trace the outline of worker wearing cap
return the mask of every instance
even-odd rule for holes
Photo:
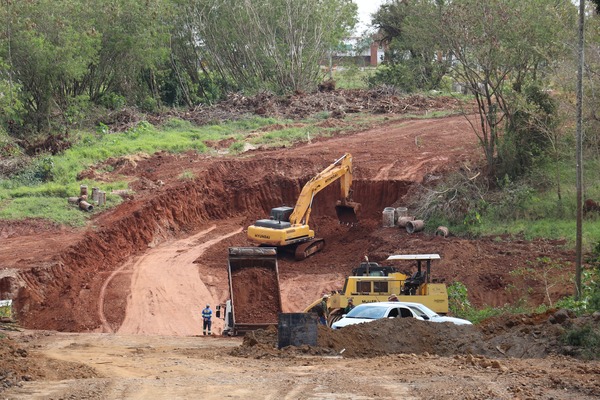
[[[355,307],[353,303],[353,300],[354,299],[350,298],[348,299],[348,303],[344,310],[345,315],[346,314],[348,313]]]
[[[209,304],[206,304],[206,307],[202,310],[203,328],[203,335],[212,335],[211,330],[212,320],[211,322],[212,315],[212,311]]]
[[[399,300],[396,294],[392,294],[388,297],[388,301],[393,302],[398,302]]]
[[[327,325],[328,311],[328,307],[327,302],[330,296],[328,294],[324,294],[321,301],[320,305],[322,309],[322,313],[319,313],[319,319],[321,324],[323,325]]]

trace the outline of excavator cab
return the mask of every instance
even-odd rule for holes
[[[271,210],[269,219],[265,219],[257,220],[254,225],[258,227],[263,227],[267,228],[280,230],[287,229],[291,227],[291,223],[289,221],[290,216],[293,211],[292,207],[283,206],[277,207]]]
[[[272,208],[270,214],[270,220],[290,222],[290,216],[292,213],[294,209],[293,207],[283,206],[279,207]]]

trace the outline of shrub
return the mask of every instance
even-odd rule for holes
[[[498,162],[497,171],[501,176],[508,175],[513,179],[524,174],[530,170],[535,161],[547,151],[551,144],[550,134],[556,129],[556,111],[557,107],[555,102],[548,92],[544,91],[540,85],[534,83],[525,87],[523,91],[523,103],[521,107],[510,116],[505,134],[501,136],[498,146]]]
[[[126,101],[125,97],[115,93],[105,93],[100,99],[99,104],[109,109],[114,110],[119,110],[126,106]]]
[[[156,112],[158,109],[158,101],[152,97],[148,96],[147,97],[146,96],[142,102],[141,101],[140,108],[144,111],[150,113]]]
[[[229,146],[229,151],[233,153],[238,153],[243,151],[245,144],[243,141],[236,141]]]
[[[460,316],[466,314],[468,310],[472,308],[472,307],[468,299],[468,290],[464,284],[460,282],[454,282],[447,287],[448,294],[449,308],[449,312],[453,315]]]
[[[169,118],[163,125],[164,128],[170,130],[189,130],[192,128],[192,124],[188,121],[177,118]]]
[[[575,327],[566,331],[563,340],[566,344],[580,348],[583,356],[587,358],[594,359],[600,358],[600,329],[596,328],[589,324],[586,324],[580,327]]]
[[[460,282],[455,282],[448,286],[449,308],[449,312],[454,316],[466,319],[474,323],[478,323],[491,317],[507,314],[517,314],[532,311],[523,307],[507,305],[500,307],[487,306],[481,309],[477,309],[471,305],[468,299],[468,291],[465,285]]]
[[[393,65],[383,65],[378,67],[374,74],[367,79],[369,88],[373,88],[384,85],[387,86],[394,86],[405,92],[413,92],[417,88],[415,84],[416,81],[413,73],[408,66],[400,64]]]
[[[66,110],[64,115],[66,122],[68,126],[80,126],[85,120],[90,113],[91,105],[92,105],[90,101],[89,96],[85,95],[81,95],[69,99],[69,103]]]
[[[44,156],[34,159],[32,163],[14,177],[13,180],[24,186],[32,186],[51,181],[54,177],[54,162],[53,157],[48,155],[49,156]]]

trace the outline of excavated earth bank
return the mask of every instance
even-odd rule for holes
[[[550,310],[544,314],[503,316],[491,318],[479,325],[456,325],[449,323],[432,323],[405,318],[379,320],[364,324],[352,325],[339,330],[333,330],[319,325],[317,346],[301,348],[291,347],[277,350],[277,329],[273,328],[247,333],[242,346],[231,351],[234,355],[249,357],[277,357],[305,352],[324,355],[342,355],[349,358],[368,358],[390,354],[433,354],[446,357],[462,354],[502,359],[507,358],[543,358],[553,355],[563,355],[585,357],[581,349],[567,345],[561,340],[567,329],[581,328],[587,326],[598,328],[600,324],[600,312],[593,316],[578,317],[566,310]]]
[[[2,297],[14,295],[21,323],[29,328],[74,331],[87,331],[99,328],[98,314],[89,311],[96,309],[100,291],[105,279],[129,257],[138,254],[162,241],[189,233],[209,222],[242,218],[242,227],[251,223],[250,215],[266,215],[268,211],[266,205],[293,204],[304,182],[323,168],[324,164],[317,165],[308,159],[271,159],[240,161],[220,161],[208,166],[194,182],[161,189],[153,198],[128,201],[112,213],[99,216],[94,222],[94,227],[77,235],[70,234],[73,244],[56,252],[51,247],[41,254],[41,261],[31,257],[6,260],[17,272],[17,278],[10,276],[1,279],[0,288]],[[386,204],[391,204],[405,194],[408,183],[401,181],[379,181],[371,182],[356,180],[354,199],[360,202],[364,197],[362,214],[373,219]],[[329,209],[330,215],[325,216],[327,205],[335,204],[339,190],[332,186],[319,194],[319,204],[314,205],[315,224],[333,225],[334,211]],[[110,313],[113,323],[118,323],[123,314],[113,309]],[[244,236],[239,234],[239,245],[246,245]],[[224,252],[220,262],[224,268],[226,257]],[[377,197],[369,199],[369,193],[380,193]],[[20,239],[15,236],[14,244]],[[58,232],[60,240],[65,240]],[[31,238],[36,243],[39,238]]]
[[[411,185],[466,164],[472,165],[478,154],[473,134],[468,131],[468,124],[461,116],[436,120],[408,120],[394,126],[382,127],[366,132],[326,140],[295,148],[250,152],[241,158],[211,157],[188,153],[176,156],[160,153],[128,163],[119,163],[112,175],[130,178],[135,197],[113,210],[98,214],[86,230],[59,230],[36,223],[1,223],[3,240],[0,246],[0,262],[3,268],[0,277],[0,298],[14,298],[21,324],[29,328],[68,331],[89,331],[101,329],[101,313],[96,311],[101,304],[110,325],[118,326],[124,317],[128,288],[128,272],[118,270],[130,257],[139,255],[165,241],[190,235],[208,225],[231,226],[231,231],[241,228],[266,215],[271,207],[284,204],[293,205],[303,184],[344,152],[354,155],[354,199],[362,204],[361,226],[352,228],[340,227],[335,219],[333,207],[338,191],[335,184],[319,193],[314,205],[312,222],[319,235],[326,238],[326,250],[300,265],[284,260],[281,265],[283,282],[287,274],[296,276],[301,269],[309,281],[318,281],[321,273],[335,274],[339,280],[366,254],[412,251],[408,245],[414,238],[408,238],[399,230],[382,231],[380,226],[382,208],[401,202]],[[214,245],[203,255],[204,263],[220,269],[226,266],[226,246]],[[288,307],[300,310],[322,291],[330,288],[313,285],[313,292],[305,292],[305,298],[282,301],[294,303]],[[193,182],[176,179],[182,169],[191,170],[197,177]],[[232,245],[248,245],[243,232],[232,237]],[[221,301],[227,296],[225,289],[214,303]],[[441,268],[440,277],[453,278]],[[109,293],[103,297],[108,300],[100,304],[102,290]],[[434,240],[426,235],[417,235],[418,239]]]
[[[519,299],[539,304],[545,300],[544,284],[532,277],[516,276],[510,272],[542,256],[573,267],[574,253],[561,241],[527,241],[503,236],[474,239],[436,236],[425,231],[411,234],[397,228],[382,228],[382,208],[407,205],[409,192],[419,185],[429,185],[451,170],[475,171],[480,162],[480,151],[470,125],[463,117],[393,121],[362,132],[333,137],[290,148],[248,151],[239,157],[157,153],[107,161],[112,168],[99,165],[81,174],[106,181],[119,177],[129,179],[132,193],[117,209],[97,213],[85,229],[67,229],[36,221],[0,222],[0,299],[13,298],[19,324],[25,328],[71,332],[102,332],[189,337],[200,332],[199,311],[205,303],[218,304],[228,298],[227,269],[227,247],[249,245],[243,230],[256,219],[265,217],[273,206],[293,205],[304,183],[347,151],[354,156],[354,200],[363,204],[358,227],[339,226],[333,208],[339,190],[334,184],[315,198],[311,224],[326,241],[325,250],[299,263],[282,256],[279,261],[282,306],[284,312],[298,312],[323,293],[340,288],[344,278],[367,254],[372,261],[383,261],[389,254],[414,253],[440,253],[442,260],[434,266],[433,276],[448,282],[464,282],[472,304],[501,306]],[[555,354],[579,355],[577,349],[562,348],[557,339],[567,327],[599,322],[562,316],[557,321],[554,311],[543,318],[523,316],[520,320],[492,321],[473,329],[403,320],[383,321],[338,332],[319,329],[319,347],[279,351],[259,336],[273,337],[273,333],[261,331],[234,351],[236,355],[252,358],[305,354],[366,357],[406,353],[407,358],[393,358],[390,365],[417,363],[410,354],[449,356],[458,354],[451,367],[467,369],[467,373],[483,368],[502,368],[502,364],[491,364],[491,357],[542,357]],[[596,363],[577,371],[580,393],[590,397],[600,394],[596,380],[585,380],[600,374]],[[61,363],[61,378],[94,378],[95,371]],[[21,380],[38,379],[34,368],[19,362],[12,367],[0,364]],[[4,339],[2,360],[28,359],[26,352]],[[552,299],[573,290],[565,274],[564,284],[551,288]],[[509,389],[516,396],[539,398],[539,389],[525,390],[520,386]],[[190,171],[196,177],[192,182],[178,178],[183,171]],[[570,373],[571,363],[559,361],[557,370]],[[520,376],[528,367],[523,365],[505,373]],[[559,394],[565,381],[549,380]],[[159,288],[160,280],[171,285]],[[8,383],[9,374],[0,379]],[[380,363],[380,370],[390,372]]]

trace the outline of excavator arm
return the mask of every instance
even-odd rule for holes
[[[356,215],[359,205],[351,201],[352,167],[352,158],[351,154],[347,153],[341,157],[306,183],[301,192],[289,220],[292,225],[307,225],[309,221],[313,201],[316,194],[334,182],[340,179],[341,198],[336,205],[336,211],[341,222],[348,223],[353,223],[357,222]]]

